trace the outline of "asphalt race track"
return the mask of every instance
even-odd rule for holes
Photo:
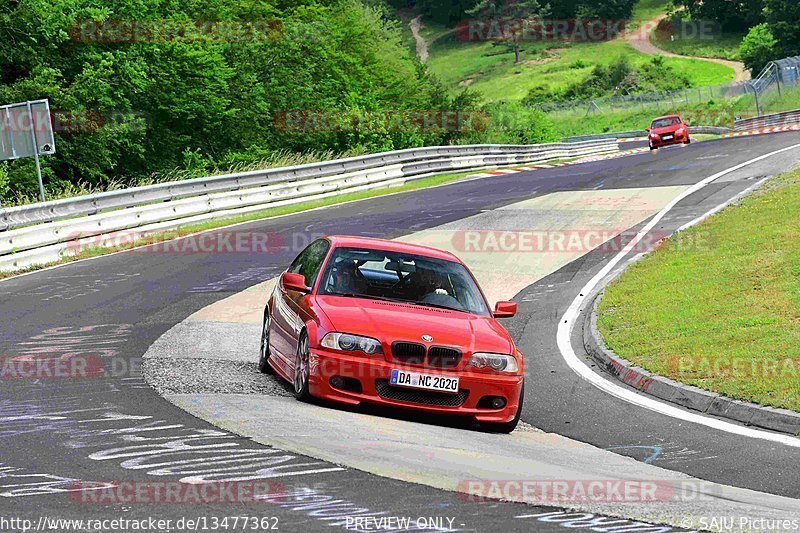
[[[2,325],[0,356],[39,358],[100,357],[111,375],[91,378],[4,379],[0,401],[0,517],[48,518],[207,519],[238,516],[275,517],[279,531],[330,531],[332,526],[354,530],[353,517],[435,517],[393,530],[538,531],[588,528],[613,524],[600,516],[560,514],[560,509],[469,498],[459,494],[376,475],[291,451],[269,448],[198,419],[161,398],[141,377],[141,358],[161,335],[203,308],[280,274],[304,245],[323,233],[398,238],[552,193],[690,186],[720,171],[774,151],[800,144],[796,132],[705,142],[610,160],[458,182],[435,188],[381,197],[248,224],[217,232],[267,232],[275,246],[270,255],[247,253],[202,254],[145,248],[84,261],[0,282]],[[720,484],[800,499],[799,449],[716,430],[640,408],[606,394],[579,377],[567,365],[556,343],[556,330],[561,317],[587,281],[617,252],[609,250],[583,254],[518,292],[519,315],[505,323],[526,356],[526,398],[522,420],[533,427],[673,471]],[[225,480],[268,483],[268,491],[254,503],[173,504],[160,501],[147,505],[93,500],[91,490],[126,481],[171,482],[180,480],[185,486]],[[654,229],[665,235],[754,185],[759,179],[790,169],[800,158],[800,147],[728,174],[680,202]],[[672,527],[656,527],[620,520],[617,531],[673,531]],[[252,381],[272,379],[255,374],[255,361],[238,369]],[[186,366],[186,380],[216,369]],[[265,395],[281,395],[280,387],[261,381]]]

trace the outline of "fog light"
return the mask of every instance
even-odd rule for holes
[[[478,408],[483,409],[491,409],[495,410],[504,408],[507,404],[507,400],[503,397],[495,396],[485,396],[480,399],[477,405]]]
[[[341,390],[361,394],[363,391],[361,383],[358,379],[349,377],[339,376],[334,376],[329,379],[329,384],[334,388]]]

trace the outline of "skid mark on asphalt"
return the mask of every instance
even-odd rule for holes
[[[140,273],[127,274],[119,273],[98,278],[94,275],[83,275],[61,276],[59,280],[53,281],[33,287],[20,293],[24,295],[41,297],[41,301],[62,300],[71,300],[97,293],[141,275]]]
[[[624,451],[633,451],[633,455],[637,458],[641,457],[642,462],[649,464],[657,463],[660,465],[665,465],[715,459],[719,457],[715,455],[710,455],[698,450],[693,450],[677,443],[668,442],[656,445],[623,445],[608,447],[604,449],[621,452]]]
[[[213,429],[197,428],[124,411],[120,406],[109,403],[93,408],[81,408],[81,397],[51,407],[32,401],[5,401],[0,404],[0,441],[21,435],[40,434],[54,443],[68,449],[83,450],[88,460],[115,462],[125,470],[143,470],[150,476],[178,476],[180,482],[191,484],[236,481],[246,481],[301,476],[340,471],[344,469],[274,449],[257,446],[234,434]],[[52,473],[23,473],[15,476],[7,471],[0,475],[0,497],[17,497],[97,490],[109,487],[110,481],[82,482],[76,485],[76,479],[63,477]]]
[[[193,287],[187,291],[191,293],[212,293],[233,290],[253,281],[264,281],[274,276],[276,270],[271,267],[255,267],[236,274],[231,274],[220,280]]]

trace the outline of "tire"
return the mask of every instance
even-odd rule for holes
[[[274,372],[269,363],[270,354],[269,349],[269,311],[267,307],[265,311],[262,327],[260,351],[258,366],[259,371],[264,374],[273,374]]]
[[[691,144],[691,139],[689,138],[688,137],[684,144],[687,145]]]
[[[495,433],[511,433],[517,426],[520,420],[524,397],[524,381],[523,383],[520,394],[517,412],[515,416],[511,421],[503,423],[486,423],[481,425],[488,431]]]
[[[650,150],[652,151],[656,149],[655,148],[652,144],[650,144],[648,145]]]
[[[295,359],[295,373],[293,382],[294,388],[294,395],[297,400],[304,401],[308,401],[311,397],[309,390],[309,384],[310,368],[309,359],[310,353],[307,332],[302,332],[298,344],[297,355]]]

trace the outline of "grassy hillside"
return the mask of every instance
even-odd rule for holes
[[[740,61],[739,52],[739,46],[744,36],[737,34],[722,35],[712,39],[675,35],[672,40],[669,35],[653,32],[653,41],[658,47],[673,53],[681,55],[689,55],[699,57],[717,58],[736,61]]]
[[[594,43],[526,43],[521,62],[515,65],[513,54],[488,42],[475,43],[458,41],[452,33],[439,38],[430,44],[429,68],[440,78],[450,90],[456,90],[460,87],[469,87],[481,94],[487,101],[508,100],[522,100],[533,87],[545,87],[552,90],[559,90],[584,79],[596,65],[606,65],[622,57],[627,58],[632,66],[638,66],[649,60],[648,56],[637,52],[621,39],[608,42]],[[665,62],[685,74],[693,86],[715,85],[732,81],[734,73],[729,67],[692,59],[668,58]],[[667,10],[667,2],[663,0],[645,0],[638,5],[629,27],[635,27],[643,21],[648,20]],[[423,36],[428,38],[446,33],[446,29],[429,25],[423,31]]]

